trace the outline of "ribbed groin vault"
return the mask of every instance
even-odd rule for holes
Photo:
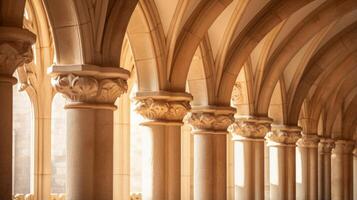
[[[357,200],[357,0],[0,0],[0,200],[296,200]]]

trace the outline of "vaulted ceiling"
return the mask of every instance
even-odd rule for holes
[[[357,70],[356,66],[357,30],[357,0],[351,0],[169,0],[146,0],[132,1],[122,0],[114,1],[110,0],[98,1],[69,0],[65,3],[61,0],[44,0],[42,5],[48,19],[39,18],[40,23],[49,25],[55,48],[55,59],[58,64],[88,63],[101,66],[119,66],[119,59],[123,65],[130,63],[134,64],[140,91],[168,90],[174,92],[189,91],[194,97],[193,105],[206,105],[229,106],[232,102],[242,115],[272,116],[277,122],[292,125],[300,124],[306,132],[317,133],[319,129],[328,136],[348,138],[355,137],[356,119]],[[40,0],[28,0],[32,13],[40,12]],[[123,62],[128,56],[132,58],[132,62]],[[120,66],[128,69],[132,66]],[[10,4],[1,3],[10,7]]]

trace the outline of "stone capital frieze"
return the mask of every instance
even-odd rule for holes
[[[327,138],[323,138],[322,140],[321,138],[318,144],[318,149],[319,153],[325,154],[327,154],[325,153],[330,154],[335,145],[334,140],[332,139]]]
[[[271,131],[267,133],[266,137],[265,137],[268,141],[268,145],[272,146],[277,145],[291,145],[295,146],[297,141],[300,139],[301,135],[301,128],[296,126],[275,125],[274,125],[272,125]]]
[[[190,113],[185,117],[185,123],[189,124],[192,128],[192,133],[197,134],[228,134],[227,128],[234,122],[234,117],[235,109],[230,107],[197,107],[192,109]]]
[[[232,124],[228,127],[228,131],[232,134],[232,139],[234,140],[249,139],[264,139],[265,135],[269,132],[271,127],[272,119],[268,118],[261,118],[252,116],[249,116],[245,117],[237,117],[234,123]]]
[[[302,137],[299,139],[298,139],[297,143],[296,143],[298,147],[307,148],[317,148],[318,146],[318,145],[320,138],[316,135],[302,134]]]
[[[147,120],[141,124],[148,125],[158,124],[162,125],[183,124],[183,119],[189,110],[191,109],[190,102],[192,100],[192,96],[186,93],[174,93],[161,91],[159,92],[140,92],[136,94],[136,107],[135,111]]]
[[[32,44],[35,43],[36,38],[34,34],[27,30],[21,28],[9,27],[0,27],[0,74],[12,76],[17,67],[24,65],[26,63],[30,63],[33,59]]]
[[[117,98],[127,91],[127,84],[125,80],[119,78],[109,79],[110,78],[102,79],[98,79],[92,76],[82,76],[71,74],[65,75],[60,75],[56,77],[52,78],[51,82],[56,91],[61,93],[71,102],[90,103],[113,104]]]
[[[337,140],[336,139],[334,148],[332,149],[332,153],[335,154],[352,154],[353,151],[355,147],[355,142],[350,140]]]
[[[93,66],[84,66],[79,67],[73,66],[72,71],[66,66],[57,66],[50,68],[49,72],[52,77],[51,79],[51,83],[55,90],[63,95],[68,101],[66,108],[82,108],[115,109],[114,104],[117,98],[127,91],[128,88],[126,79],[128,78],[127,73],[123,74],[121,73],[120,69],[114,68],[109,68]]]

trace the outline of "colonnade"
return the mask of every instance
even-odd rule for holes
[[[269,148],[270,165],[275,166],[270,169],[270,199],[278,200],[293,199],[352,199],[353,192],[353,181],[356,181],[356,151],[354,142],[347,140],[320,139],[315,135],[301,135],[302,129],[296,126],[274,125],[272,119],[265,117],[246,116],[233,118],[236,110],[230,107],[208,106],[191,108],[189,104],[193,97],[189,94],[165,91],[158,92],[138,92],[135,98],[138,102],[137,112],[147,119],[141,124],[146,127],[142,136],[147,144],[143,157],[143,199],[157,199],[176,200],[181,199],[181,154],[180,129],[184,121],[192,126],[192,133],[194,137],[194,200],[219,200],[226,199],[226,137],[230,133],[234,142],[234,148],[242,154],[235,154],[235,163],[241,163],[242,167],[235,172],[243,179],[236,183],[236,199],[264,199],[264,149],[266,141]],[[115,100],[128,90],[126,81],[129,77],[129,72],[123,69],[85,65],[67,65],[65,66],[52,66],[49,71],[54,89],[67,97],[67,146],[68,150],[67,183],[67,200],[113,200],[113,113]],[[0,43],[1,56],[7,58],[0,60],[0,132],[0,199],[11,199],[12,191],[11,175],[12,171],[12,86],[17,80],[11,76],[18,66],[31,61],[32,57],[30,49],[35,37],[30,32],[20,29],[1,28]],[[296,148],[301,158],[301,180],[296,188]]]
[[[31,62],[33,58],[31,47],[35,40],[35,35],[29,31],[21,28],[13,27],[0,27],[0,101],[1,108],[0,109],[0,199],[12,199],[12,123],[13,85],[17,83],[17,79],[13,77],[13,74],[18,67],[23,65],[23,64]]]

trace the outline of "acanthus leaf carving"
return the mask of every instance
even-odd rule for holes
[[[79,76],[72,74],[65,75],[61,75],[51,79],[52,84],[57,91],[63,94],[66,98],[72,102],[95,103],[114,103],[117,98],[121,95],[127,91],[127,84],[125,80],[119,79],[97,79],[91,76]]]
[[[320,140],[318,136],[316,135],[302,134],[302,136],[297,142],[297,146],[307,148],[317,148],[318,146],[319,140]]]
[[[334,140],[325,138],[322,139],[321,138],[318,144],[318,150],[319,152],[324,154],[326,153],[330,154],[332,150],[333,149],[335,144],[334,145]]]
[[[279,127],[273,127],[271,131],[267,133],[266,137],[265,137],[270,143],[271,144],[276,143],[274,144],[291,145],[296,145],[296,143],[301,137],[301,128],[297,127],[281,126],[277,126]]]
[[[270,129],[270,120],[249,119],[238,119],[236,122],[231,125],[228,129],[231,134],[232,134],[233,138],[233,139],[242,137],[244,138],[263,139]]]
[[[352,154],[355,146],[355,142],[354,141],[346,140],[337,140],[336,139],[334,148],[332,149],[332,153],[335,154]]]
[[[12,75],[16,68],[25,64],[26,63],[30,63],[33,59],[33,52],[31,47],[31,43],[23,41],[0,41],[0,73],[5,74]]]
[[[185,118],[185,123],[187,123],[192,127],[194,131],[199,132],[227,132],[228,127],[234,122],[234,113],[217,114],[213,112],[190,112]]]
[[[190,109],[190,105],[188,101],[172,101],[162,100],[151,98],[144,98],[146,99],[141,99],[137,101],[136,106],[137,104],[135,111],[144,117],[144,118],[155,121],[167,121],[182,122],[182,121],[184,117]]]

